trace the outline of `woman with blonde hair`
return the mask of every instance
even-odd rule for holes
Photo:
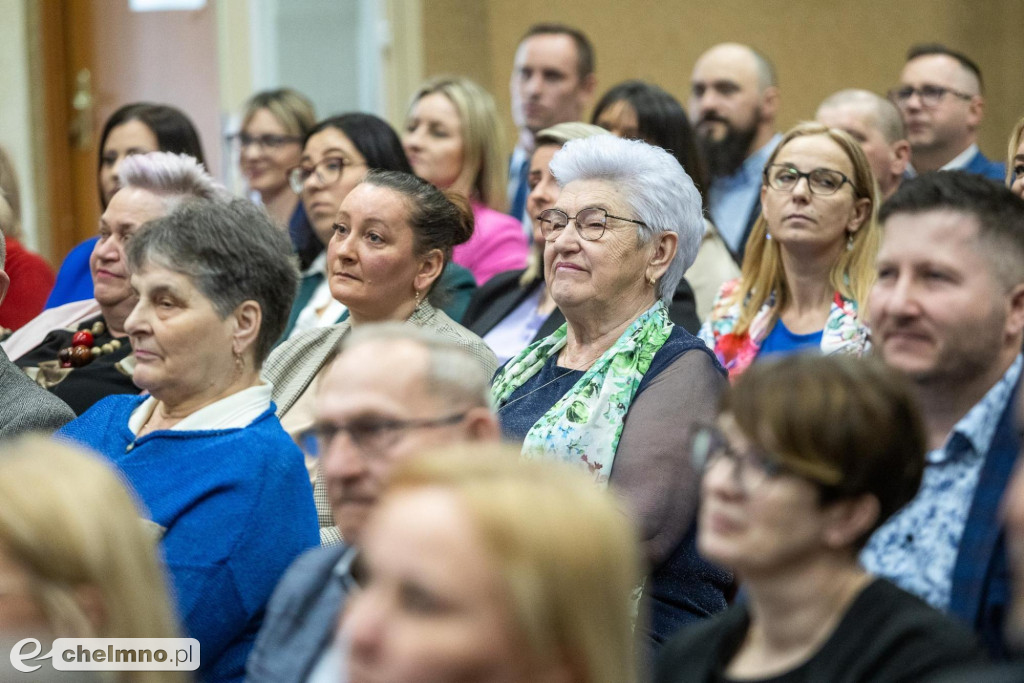
[[[0,636],[135,638],[171,638],[180,636],[156,550],[157,530],[146,526],[137,502],[116,473],[98,458],[52,440],[33,436],[5,443],[0,461],[0,579]],[[181,674],[173,672],[136,672],[117,680],[144,681],[181,680]]]
[[[877,185],[861,146],[844,132],[814,123],[802,123],[787,133],[769,159],[764,170],[761,194],[762,211],[749,236],[739,279],[723,284],[700,335],[735,379],[761,354],[784,353],[819,347],[822,353],[863,354],[869,346],[868,329],[859,310],[875,278],[874,261],[879,242]]]
[[[394,473],[368,525],[363,548],[367,578],[363,590],[353,598],[342,624],[342,640],[348,645],[349,681],[386,680],[395,683],[459,680],[520,682],[553,680],[575,683],[631,683],[636,680],[632,650],[633,591],[639,581],[639,557],[635,533],[611,496],[593,486],[584,475],[554,463],[518,461],[518,451],[507,446],[476,446],[406,460]]]
[[[467,78],[443,76],[428,81],[413,95],[402,143],[415,174],[441,189],[457,192],[470,200],[474,218],[474,237],[455,249],[452,261],[467,268],[475,275],[478,284],[482,284],[499,272],[524,267],[529,249],[520,221],[500,212],[505,210],[507,173],[500,124],[491,94]]]
[[[1024,198],[1024,117],[1021,117],[1015,125],[1010,137],[1008,150],[1007,171],[1006,185],[1017,195]]]

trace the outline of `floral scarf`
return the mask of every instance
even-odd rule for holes
[[[642,379],[650,367],[653,357],[670,336],[673,326],[664,303],[659,300],[624,331],[620,337],[583,375],[570,391],[563,396],[531,427],[524,440],[522,452],[524,459],[551,458],[584,467],[599,485],[606,486],[611,472],[625,417]],[[529,346],[508,362],[496,375],[492,388],[493,401],[499,405],[528,380],[540,371],[550,357],[558,353],[566,345],[567,325],[563,324],[557,331]]]

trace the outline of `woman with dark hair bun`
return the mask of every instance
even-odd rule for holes
[[[100,135],[97,180],[101,212],[105,210],[110,199],[120,186],[119,171],[121,163],[130,155],[158,151],[189,155],[205,166],[205,159],[199,135],[189,117],[177,108],[167,105],[140,102],[125,105],[116,110],[107,120]],[[57,275],[55,283],[46,304],[46,309],[72,302],[93,298],[93,283],[89,265],[89,258],[98,239],[94,237],[76,246],[65,258]]]
[[[594,109],[592,122],[608,130],[619,137],[641,140],[671,152],[691,177],[701,194],[703,211],[707,213],[707,190],[710,180],[707,166],[698,149],[695,136],[685,111],[677,99],[656,85],[637,80],[629,80],[616,85],[604,94]],[[703,320],[709,315],[715,295],[722,284],[738,276],[739,270],[731,254],[712,223],[705,220],[705,233],[694,264],[685,272],[685,277],[693,289],[699,318]]]
[[[303,272],[300,288],[282,339],[290,338],[312,328],[330,326],[343,320],[348,314],[346,307],[332,296],[326,276],[327,254],[323,250],[330,242],[338,209],[344,199],[369,171],[373,169],[413,173],[398,136],[388,123],[374,115],[362,113],[346,113],[320,121],[309,132],[305,139],[299,164],[289,169],[287,175],[292,191],[300,197],[302,207],[309,221],[320,251]],[[442,276],[440,286],[446,295],[440,301],[444,310],[456,321],[461,317],[475,288],[475,282],[469,271],[449,263]]]

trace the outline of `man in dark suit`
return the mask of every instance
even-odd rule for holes
[[[877,260],[878,279],[868,300],[875,345],[887,365],[906,374],[915,384],[930,440],[923,481],[918,496],[873,535],[860,558],[869,571],[887,578],[969,624],[995,656],[1005,655],[1002,630],[1010,591],[1005,536],[997,511],[1022,443],[1012,410],[1020,388],[1024,334],[1024,201],[1005,188],[971,173],[957,171],[927,174],[906,182],[882,208],[883,239]]]
[[[4,351],[0,349],[0,441],[28,432],[36,431],[48,434],[75,418],[74,412],[61,400],[28,378],[8,357]],[[0,236],[0,302],[6,295],[10,280],[3,268],[6,254],[4,240]]]
[[[977,64],[964,54],[938,44],[911,47],[900,77],[900,84],[889,94],[902,113],[911,147],[913,168],[917,174],[935,170],[962,170],[981,175],[1001,183],[1005,180],[1005,169],[1002,163],[988,160],[977,147],[977,132],[983,119],[985,106],[981,71]]]
[[[342,353],[327,371],[316,397],[316,431],[330,508],[327,514],[340,532],[340,545],[332,544],[334,527],[322,528],[322,541],[327,546],[309,551],[294,562],[275,589],[254,648],[247,663],[247,681],[303,681],[324,673],[334,681],[340,668],[333,637],[341,609],[350,592],[359,585],[358,550],[360,534],[395,463],[429,449],[460,442],[495,441],[500,437],[497,420],[490,408],[490,377],[464,348],[427,330],[400,323],[388,323],[356,329],[344,341]]]

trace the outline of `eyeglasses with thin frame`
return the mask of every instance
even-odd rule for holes
[[[769,164],[764,171],[765,184],[772,189],[782,192],[792,192],[801,179],[807,179],[809,189],[814,195],[825,196],[835,194],[844,184],[848,183],[853,187],[852,181],[844,174],[834,169],[818,168],[808,172],[803,172],[786,164]]]
[[[348,167],[366,166],[366,162],[354,162],[344,157],[338,156],[324,157],[317,164],[296,166],[288,170],[288,179],[291,189],[297,194],[301,194],[304,188],[305,182],[315,173],[321,184],[327,186],[338,182]]]
[[[310,431],[315,440],[316,449],[319,454],[326,453],[334,439],[341,433],[347,433],[353,444],[363,452],[371,454],[384,453],[396,443],[403,432],[420,429],[434,428],[458,423],[466,417],[467,411],[435,418],[403,420],[374,417],[357,418],[347,422],[339,423],[318,422]]]
[[[787,468],[777,462],[766,453],[755,450],[750,450],[741,453],[734,449],[723,432],[717,427],[710,425],[701,425],[694,430],[691,439],[691,456],[694,468],[703,476],[712,465],[724,459],[732,466],[732,473],[736,484],[745,494],[750,494],[769,480],[790,472]]]
[[[251,145],[255,145],[259,148],[265,150],[278,149],[288,144],[297,144],[302,142],[302,138],[295,136],[269,134],[253,136],[243,132],[229,137],[229,140],[238,144],[242,151]]]
[[[932,85],[923,85],[922,87],[904,86],[890,91],[889,98],[900,108],[906,107],[911,97],[916,94],[922,107],[931,108],[937,106],[945,95],[949,94],[967,101],[971,100],[974,96],[970,94],[950,88]]]
[[[545,241],[549,242],[554,241],[563,229],[567,227],[570,221],[575,221],[577,232],[581,238],[587,241],[592,241],[600,239],[606,230],[609,218],[623,221],[646,227],[644,222],[633,219],[611,215],[605,209],[596,207],[589,207],[581,210],[573,217],[558,209],[548,209],[540,213],[536,218]]]

